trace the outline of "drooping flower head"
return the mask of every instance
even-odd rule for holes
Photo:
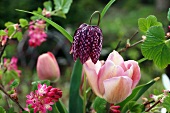
[[[31,21],[30,24],[28,31],[30,33],[28,34],[30,38],[29,41],[29,45],[33,47],[40,46],[42,42],[46,41],[47,35],[45,32],[45,29],[46,25],[44,20],[37,20],[39,21],[34,22],[36,21]]]
[[[71,53],[73,53],[73,56],[74,62],[78,57],[83,65],[89,58],[89,57],[91,58],[93,63],[96,63],[99,58],[101,52],[102,46],[102,42],[103,38],[102,31],[98,26],[94,26],[83,23],[84,24],[81,24],[79,28],[76,31],[74,35],[74,38],[71,49]]]
[[[26,101],[27,106],[30,105],[32,105],[30,106],[34,109],[34,113],[38,112],[39,110],[42,113],[46,113],[48,109],[50,112],[52,109],[51,105],[53,105],[56,101],[57,103],[58,99],[62,97],[62,92],[61,90],[57,88],[53,88],[52,86],[47,86],[46,84],[40,85],[42,84],[38,84],[38,89],[26,96],[27,100]],[[27,107],[26,109],[28,111],[29,111]]]

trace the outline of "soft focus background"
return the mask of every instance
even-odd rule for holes
[[[6,54],[6,58],[10,58],[15,55],[19,60],[18,67],[22,70],[21,81],[18,89],[19,96],[19,100],[22,104],[22,106],[25,106],[26,95],[30,92],[31,88],[31,82],[37,80],[38,80],[36,70],[36,62],[39,55],[48,51],[52,51],[55,55],[60,67],[61,73],[61,79],[56,83],[56,87],[63,89],[63,96],[62,98],[65,104],[68,104],[69,82],[72,69],[74,63],[72,57],[69,53],[71,45],[69,41],[50,25],[48,33],[48,40],[39,47],[33,48],[28,46],[28,39],[26,31],[22,41],[18,42],[15,40],[10,41],[10,43],[7,47]],[[103,32],[104,39],[103,40],[103,46],[102,53],[100,59],[105,60],[110,52],[115,49],[119,41],[121,41],[120,48],[118,49],[125,47],[126,40],[131,37],[138,31],[138,18],[145,18],[150,15],[155,15],[160,23],[162,21],[164,28],[166,32],[168,24],[167,15],[168,7],[170,7],[170,0],[117,0],[113,6],[109,9],[105,16],[101,21],[100,26]],[[108,2],[110,0],[73,0],[71,7],[66,19],[61,18],[57,17],[52,18],[53,21],[62,26],[73,36],[75,30],[83,23],[89,23],[90,16],[93,12],[97,10],[101,11]],[[19,12],[14,9],[19,9],[31,11],[35,10],[39,7],[43,8],[43,2],[46,0],[0,0],[0,29],[5,29],[4,24],[9,21],[17,23],[20,18],[24,18],[30,21],[30,14]],[[145,83],[158,76],[160,76],[164,73],[168,71],[168,69],[164,70],[160,69],[150,61],[145,61],[140,64],[142,75],[142,79],[140,80],[140,84]],[[143,58],[140,49],[140,44],[122,53],[125,60],[131,59],[136,60]],[[160,92],[164,89],[161,80],[147,91],[144,96],[149,97],[149,95],[155,91],[159,91]],[[141,39],[142,34],[138,33],[133,39],[132,43]],[[93,18],[92,23],[95,24],[97,23],[97,15],[96,18]],[[0,105],[4,105],[4,101],[0,100]]]

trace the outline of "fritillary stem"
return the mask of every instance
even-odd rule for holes
[[[98,14],[98,21],[97,26],[99,26],[101,18],[101,15],[99,11],[96,11],[91,15],[90,20],[90,24],[91,26],[92,17],[96,14]]]

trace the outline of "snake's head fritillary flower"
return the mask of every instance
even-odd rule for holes
[[[90,57],[92,60],[92,62],[96,64],[96,63],[98,60],[101,52],[102,46],[102,42],[103,38],[102,31],[98,26],[94,26],[83,23],[84,24],[81,24],[79,28],[76,31],[74,35],[73,44],[72,42],[71,52],[69,53],[73,53],[73,57],[74,61],[76,61],[78,57],[83,65]]]

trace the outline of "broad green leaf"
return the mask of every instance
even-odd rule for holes
[[[59,112],[62,113],[68,113],[68,112],[65,106],[60,99],[58,100],[60,101],[56,102],[56,107],[57,107]]]
[[[52,11],[52,2],[51,1],[47,1],[43,3],[44,6],[47,11]]]
[[[64,18],[66,18],[65,12],[64,14],[62,11],[57,11],[57,12],[52,15],[54,16],[58,16]]]
[[[42,15],[42,10],[39,6],[38,9],[35,11],[32,12],[35,13]],[[35,20],[35,21],[39,19],[40,19],[40,17],[36,15],[32,16],[31,15],[31,20]]]
[[[122,107],[120,108],[122,111],[122,113],[125,113],[128,109],[128,102],[132,101],[136,101],[150,88],[155,82],[159,80],[159,77],[158,77],[154,79],[145,84],[138,86],[134,89],[133,88],[132,94],[125,99],[125,100],[118,104],[120,106]]]
[[[17,32],[13,37],[13,38],[17,38],[18,41],[21,41],[22,39],[22,35],[23,37],[22,32]]]
[[[28,21],[25,19],[21,19],[23,18],[19,19],[19,22],[22,28],[28,25]]]
[[[13,25],[15,23],[10,22],[6,22],[5,25],[5,27],[8,27]]]
[[[170,7],[167,15],[168,20],[170,21]]]
[[[0,113],[6,113],[5,109],[1,106],[0,107]]]
[[[94,110],[98,113],[106,113],[106,106],[107,102],[102,98],[98,97],[96,97],[94,101],[93,106]]]
[[[2,79],[4,85],[8,84],[10,82],[15,79],[19,79],[18,74],[16,71],[12,70],[9,70],[4,73],[6,74],[3,74]]]
[[[107,11],[110,7],[116,0],[110,0],[108,4],[106,5],[102,11],[101,15],[101,19],[102,19]]]
[[[8,29],[8,36],[10,36],[14,33],[15,29],[14,30],[14,26],[10,26]],[[11,37],[11,38],[12,38],[13,37]]]
[[[18,113],[14,111],[14,107],[10,107],[12,108],[8,108],[7,113]],[[27,112],[21,112],[24,113],[29,113]]]
[[[146,18],[142,18],[138,19],[138,24],[139,28],[142,32],[146,33],[147,30],[152,26],[162,26],[162,24],[156,20],[158,19],[153,15],[151,15]]]
[[[73,37],[63,28],[54,22],[47,18],[39,14],[32,12],[25,11],[23,10],[18,10],[17,8],[17,12],[18,11],[29,13],[32,14],[36,16],[38,16],[47,22],[54,27],[59,31],[72,43],[73,39]]]
[[[136,104],[136,101],[130,101],[128,104],[128,110],[132,113],[143,113],[141,112],[145,110],[144,105],[140,104]]]
[[[61,11],[66,14],[66,12],[67,14],[69,10],[72,2],[72,0],[54,0],[55,8],[56,11]]]
[[[4,30],[0,30],[0,36],[3,36],[7,34]]]
[[[160,26],[153,26],[147,31],[146,36],[147,38],[146,39],[141,46],[142,53],[144,56],[145,57],[150,60],[153,60],[156,65],[161,68],[165,68],[169,63],[170,65],[170,49],[167,45],[168,41],[165,40],[165,36],[163,28]]]
[[[162,104],[164,108],[165,107],[169,113],[170,111],[170,95],[169,95],[165,97]]]
[[[10,88],[14,88],[18,86],[19,84],[19,79],[16,79],[11,83]]]
[[[81,97],[80,96],[79,89],[80,89],[82,73],[82,65],[79,59],[75,62],[73,70],[71,77],[70,87],[69,104],[69,113],[83,113],[83,101]]]

